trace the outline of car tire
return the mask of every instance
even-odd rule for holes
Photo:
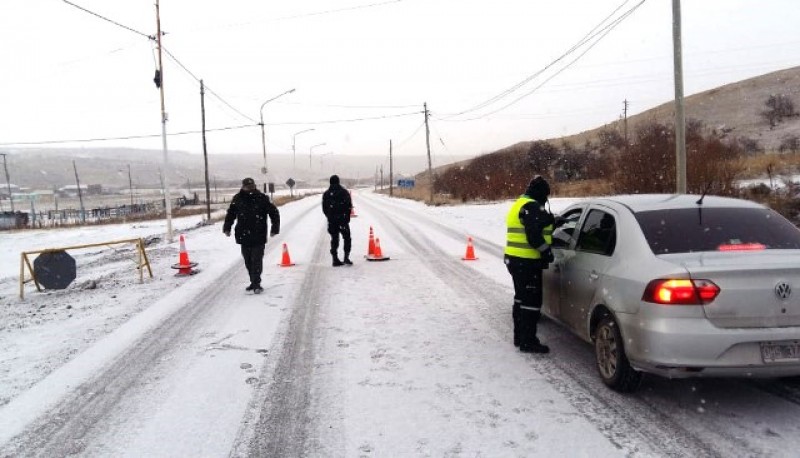
[[[597,366],[600,377],[605,384],[612,389],[619,392],[633,392],[639,387],[642,377],[642,373],[634,369],[630,364],[625,354],[624,343],[618,326],[613,317],[609,315],[602,318],[596,329],[594,341]]]

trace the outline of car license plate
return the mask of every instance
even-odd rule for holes
[[[760,342],[763,363],[797,362],[800,362],[800,341],[784,341],[780,342]]]

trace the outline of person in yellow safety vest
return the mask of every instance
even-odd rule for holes
[[[512,206],[507,216],[507,240],[505,249],[504,262],[513,279],[514,291],[514,302],[512,312],[514,331],[514,345],[519,347],[520,351],[528,353],[549,353],[549,347],[541,343],[537,336],[537,325],[541,315],[542,299],[542,272],[553,260],[551,245],[555,218],[544,206],[550,193],[550,187],[545,179],[537,175],[530,182],[525,192]]]

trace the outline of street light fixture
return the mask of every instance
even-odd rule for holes
[[[267,174],[266,146],[265,145],[265,129],[263,116],[263,112],[264,106],[268,103],[277,99],[283,96],[291,93],[295,91],[294,87],[293,89],[284,92],[272,98],[267,100],[261,104],[260,111],[260,124],[261,128],[262,144],[263,158],[264,164],[261,172],[265,175]]]
[[[296,137],[300,134],[316,130],[312,128],[301,131],[298,132],[293,135],[293,171],[296,166]]]
[[[309,170],[313,169],[312,168],[312,153],[313,149],[317,147],[326,145],[326,143],[319,143],[321,144],[314,145],[310,147],[309,154]]]

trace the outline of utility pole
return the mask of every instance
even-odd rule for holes
[[[393,196],[393,166],[392,145],[392,141],[390,138],[389,147],[389,160],[390,158],[389,167],[389,186],[390,196]]]
[[[76,181],[78,192],[80,206],[81,214],[81,219],[84,224],[85,222],[85,210],[82,197],[82,192],[75,160],[73,160],[73,165]]]
[[[628,100],[626,98],[623,103],[623,123],[624,131],[625,151],[627,154],[628,150],[629,141],[628,136],[628,119],[627,115],[629,104]]]
[[[384,186],[383,171],[383,164],[381,164],[380,167],[380,188],[382,191]]]
[[[3,157],[3,162],[8,193],[11,211],[12,213],[15,212],[12,193],[11,191],[9,174],[7,166],[6,158],[7,154],[5,153],[0,153]]]
[[[207,221],[210,221],[211,216],[210,205],[210,188],[209,183],[208,160],[206,137],[205,109],[204,106],[204,84],[202,79],[200,80],[201,90],[201,111],[202,133],[202,139],[204,159],[206,200],[207,214]],[[262,128],[263,130],[263,123]]]
[[[169,174],[169,165],[167,144],[166,125],[168,117],[165,109],[164,76],[162,53],[160,14],[159,0],[156,0],[157,26],[158,66],[158,75],[157,80],[160,93],[160,102],[162,126],[162,146],[164,167],[163,174],[163,184],[165,196],[165,205],[167,228],[167,238],[169,243],[173,243],[172,215],[172,211],[170,195]]]
[[[430,141],[429,122],[428,124],[429,113],[427,107],[427,103],[424,103],[424,110],[426,133],[427,159],[428,159],[428,172],[430,184],[430,195],[429,202],[432,206],[434,198],[434,179],[432,169],[431,155],[430,148]]]
[[[680,0],[673,0],[672,4],[673,8],[673,40],[674,62],[675,100],[676,170],[676,192],[682,194],[687,192],[687,168],[685,118],[683,84],[682,47]]]
[[[131,210],[130,210],[132,213],[134,204],[133,193],[132,184],[131,167],[129,163],[128,165],[129,185],[130,200]]]

